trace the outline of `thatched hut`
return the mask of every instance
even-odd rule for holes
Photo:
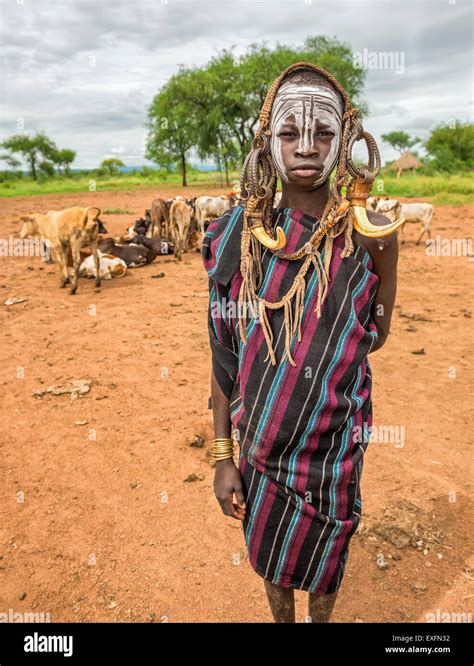
[[[423,164],[410,151],[406,151],[401,155],[399,159],[394,162],[394,165],[397,169],[397,178],[399,178],[404,170],[408,170],[411,171],[420,168]]]

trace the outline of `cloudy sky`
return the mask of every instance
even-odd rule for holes
[[[472,31],[473,7],[471,0],[205,0],[0,0],[1,57],[0,140],[18,131],[44,131],[60,146],[77,150],[76,167],[95,167],[106,157],[117,156],[130,166],[143,164],[146,110],[156,92],[181,65],[202,65],[221,49],[234,46],[237,54],[244,53],[251,43],[265,41],[269,47],[278,43],[299,47],[307,37],[321,34],[348,42],[366,65],[380,63],[379,68],[368,68],[364,97],[369,102],[370,115],[363,124],[379,141],[381,134],[398,128],[425,139],[433,125],[455,118],[472,121],[473,73]],[[393,53],[392,69],[385,68],[377,53]],[[392,159],[397,154],[380,140],[382,159]]]

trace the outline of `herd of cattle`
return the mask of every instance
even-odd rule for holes
[[[153,201],[150,208],[145,211],[145,217],[137,220],[134,226],[129,229],[129,239],[137,235],[168,239],[173,247],[173,251],[177,259],[181,260],[183,252],[192,249],[200,249],[206,226],[211,220],[222,216],[226,210],[233,207],[239,200],[238,193],[231,192],[225,195],[215,197],[209,196],[202,196],[189,199],[179,196],[172,199],[166,199],[158,198]]]
[[[159,255],[173,254],[180,261],[183,253],[190,250],[200,250],[206,226],[211,220],[219,217],[238,202],[237,193],[231,193],[216,197],[205,196],[189,199],[179,196],[173,199],[156,198],[150,207],[123,236],[111,237],[100,218],[101,210],[97,207],[91,206],[84,208],[76,206],[59,211],[52,210],[45,214],[30,213],[20,218],[23,224],[20,233],[21,238],[39,239],[43,246],[49,248],[50,252],[43,252],[51,262],[51,254],[60,265],[61,273],[61,287],[71,284],[71,294],[75,294],[79,276],[94,278],[98,288],[102,280],[125,275],[128,269],[151,263]]]
[[[71,294],[76,293],[78,276],[95,278],[95,283],[98,288],[102,279],[125,276],[127,269],[151,263],[159,255],[174,254],[177,260],[181,260],[183,253],[192,250],[200,250],[206,227],[210,221],[223,215],[225,211],[239,203],[238,193],[233,191],[225,195],[215,197],[205,196],[189,199],[179,196],[172,199],[156,198],[145,212],[145,216],[138,218],[123,236],[110,237],[100,217],[101,210],[93,205],[86,208],[73,207],[44,214],[31,213],[20,218],[23,223],[20,234],[21,238],[38,238],[51,248],[55,260],[59,263],[61,270],[61,288],[71,283]],[[424,203],[402,203],[386,197],[370,197],[367,202],[368,208],[384,214],[391,220],[404,218],[405,223],[422,223],[423,229],[417,243],[426,232],[430,238],[430,224],[433,213],[433,205]],[[278,206],[282,195],[278,191],[273,205]]]

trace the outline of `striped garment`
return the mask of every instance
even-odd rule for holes
[[[378,336],[370,313],[379,278],[371,271],[372,261],[365,248],[356,244],[352,255],[342,260],[340,255],[344,245],[344,234],[334,240],[330,270],[329,291],[318,320],[315,310],[317,295],[317,276],[312,263],[306,275],[306,289],[300,342],[293,340],[290,349],[296,368],[286,359],[280,364],[284,349],[284,309],[268,310],[277,362],[273,367],[267,359],[267,348],[260,323],[249,316],[247,323],[247,344],[242,343],[237,330],[238,314],[237,301],[242,278],[240,271],[240,245],[244,209],[239,205],[208,225],[201,254],[209,279],[209,300],[208,323],[213,370],[220,387],[229,399],[234,436],[239,442],[239,464],[247,506],[243,527],[250,563],[257,573],[275,584],[323,594],[335,592],[341,583],[348,554],[349,542],[359,523],[361,512],[360,477],[372,419],[371,371],[367,356]],[[263,282],[258,293],[270,301],[278,301],[288,290],[303,260],[285,261],[262,247]],[[319,221],[295,209],[274,209],[274,224],[282,226],[288,239],[285,251],[292,252],[301,247],[313,234]]]

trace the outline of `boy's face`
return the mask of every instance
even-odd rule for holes
[[[281,86],[275,98],[270,119],[271,139],[271,151],[276,170],[283,181],[308,191],[315,189],[327,180],[337,160],[341,141],[343,107],[337,93],[330,87],[288,82]]]

